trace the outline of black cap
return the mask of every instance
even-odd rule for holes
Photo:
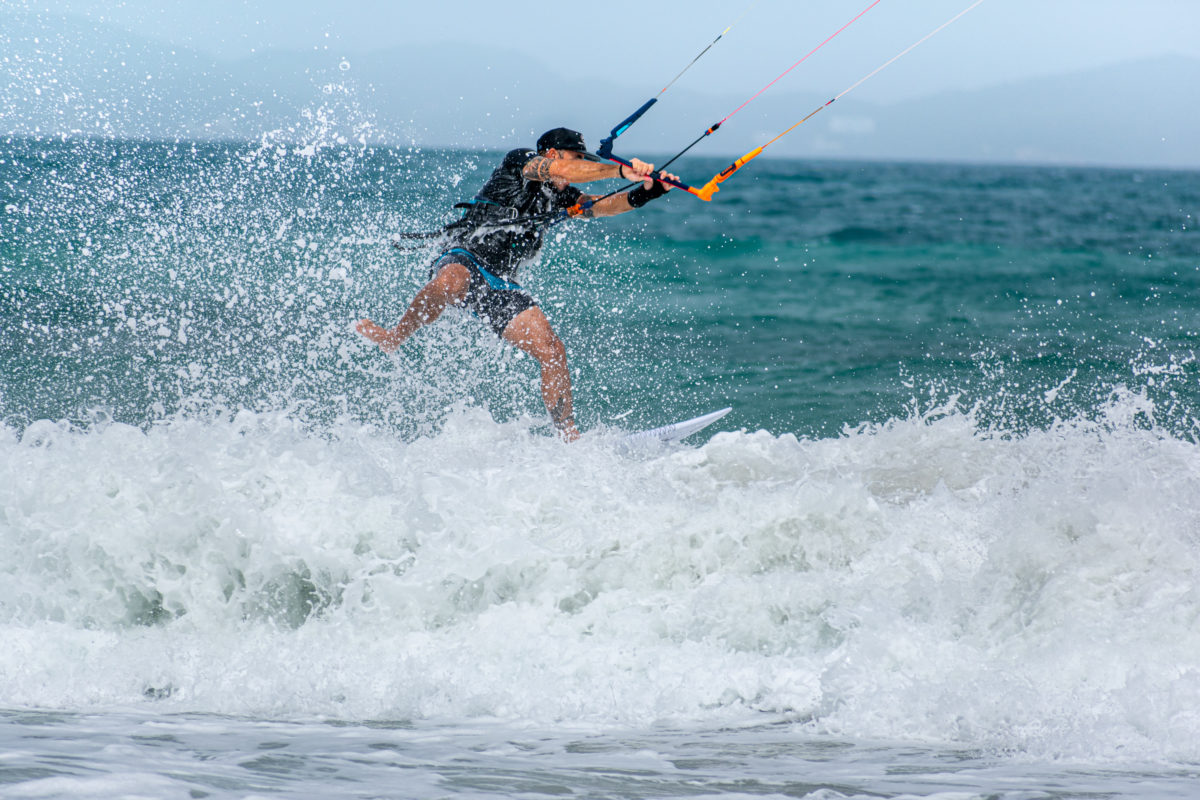
[[[589,160],[598,161],[603,160],[589,153],[582,134],[573,130],[561,127],[547,131],[537,140],[536,147],[539,152],[544,152],[550,149],[573,151],[579,153]]]

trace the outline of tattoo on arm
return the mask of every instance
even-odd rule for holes
[[[524,167],[522,171],[525,178],[541,182],[547,181],[551,178],[550,171],[552,160],[540,155],[532,158]]]

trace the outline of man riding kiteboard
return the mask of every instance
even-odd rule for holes
[[[435,321],[448,305],[463,306],[487,323],[498,336],[533,356],[540,363],[542,397],[553,421],[566,441],[576,440],[580,435],[574,421],[570,378],[564,346],[534,298],[515,282],[517,269],[540,251],[547,222],[567,214],[589,217],[602,217],[625,213],[667,193],[669,186],[654,179],[654,165],[633,158],[630,166],[606,163],[588,153],[581,133],[560,127],[544,133],[537,141],[537,150],[510,150],[468,207],[462,219],[447,227],[449,246],[431,265],[429,281],[417,294],[397,325],[389,330],[366,318],[357,323],[356,330],[390,354],[421,327]],[[570,184],[613,178],[642,182],[631,190],[605,196],[585,194]],[[676,176],[662,172],[662,176],[678,181]]]

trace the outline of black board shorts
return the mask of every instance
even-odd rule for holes
[[[467,293],[460,304],[490,326],[497,335],[502,337],[505,330],[515,317],[524,311],[539,305],[530,293],[516,283],[502,279],[490,272],[479,258],[466,249],[457,247],[440,255],[429,268],[431,280],[445,266],[454,263],[465,265],[470,273],[470,281]]]

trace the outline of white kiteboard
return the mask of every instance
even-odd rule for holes
[[[637,444],[655,442],[673,442],[678,441],[711,425],[719,420],[731,411],[731,406],[717,411],[691,419],[644,431],[628,434],[623,441],[632,444]]]

